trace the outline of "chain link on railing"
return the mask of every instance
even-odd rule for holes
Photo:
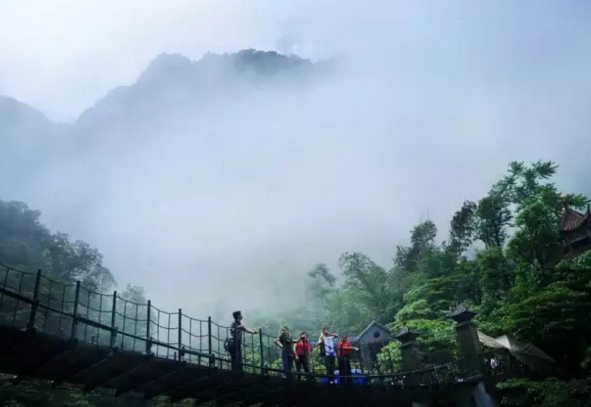
[[[79,283],[64,283],[48,277],[41,272],[31,273],[0,264],[0,324],[21,327],[105,347],[118,347],[125,350],[151,354],[159,357],[227,370],[231,370],[231,358],[223,346],[230,333],[230,328],[216,323],[209,318],[205,320],[194,318],[183,313],[181,309],[171,312],[157,308],[151,302],[137,303],[116,293],[99,293],[84,287]],[[324,362],[313,349],[309,362],[310,373],[282,371],[282,349],[275,344],[275,336],[260,332],[256,334],[244,333],[242,339],[242,369],[244,373],[291,377],[324,382],[336,372],[327,372]],[[345,379],[350,382],[399,388],[407,386],[456,383],[468,375],[461,370],[459,361],[415,372],[394,373],[392,366],[386,373],[379,366],[369,371],[365,370],[359,352],[353,352],[351,359],[352,378],[337,377],[337,381]]]

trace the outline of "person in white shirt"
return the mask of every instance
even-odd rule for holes
[[[319,343],[321,347],[320,354],[324,355],[327,374],[327,378],[331,384],[335,382],[335,374],[334,376],[335,364],[336,349],[335,338],[339,336],[335,334],[329,332],[328,326],[322,329],[322,333],[319,339]]]

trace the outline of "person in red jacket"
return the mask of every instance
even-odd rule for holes
[[[302,368],[306,374],[310,372],[309,364],[310,358],[310,354],[311,346],[308,340],[306,332],[301,332],[300,336],[295,344],[294,349],[296,357],[295,361],[296,367],[297,372],[301,372]]]
[[[351,371],[351,364],[349,355],[350,351],[358,351],[358,347],[353,347],[349,341],[348,341],[346,333],[343,333],[337,345],[337,349],[339,372],[340,380],[342,384],[350,383],[352,374]]]

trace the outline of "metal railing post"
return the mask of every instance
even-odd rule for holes
[[[179,354],[178,360],[181,361],[184,355],[184,353],[182,349],[182,310],[180,307],[178,310],[178,356]]]
[[[73,318],[72,322],[71,335],[71,340],[76,339],[77,334],[78,316],[79,294],[80,296],[80,285],[81,287],[80,281],[76,281],[75,296],[74,301],[74,305],[72,317]]]
[[[213,357],[212,340],[212,321],[210,315],[208,318],[208,347],[209,361],[209,365],[212,366],[216,363]]]
[[[113,348],[115,347],[117,334],[116,322],[116,318],[117,296],[117,291],[114,291],[113,296],[112,310],[111,323],[111,328],[110,347]]]
[[[147,300],[147,306],[146,327],[146,343],[145,352],[147,355],[151,354],[152,341],[151,340],[151,300]]]
[[[259,345],[260,359],[260,363],[261,375],[265,374],[264,357],[263,336],[261,328],[259,329]]]
[[[34,331],[35,319],[36,314],[39,304],[39,293],[41,276],[42,272],[41,269],[38,269],[36,276],[33,295],[33,299],[34,301],[31,306],[31,309],[26,329],[29,331]]]
[[[8,279],[10,270],[8,266],[5,266],[6,271],[5,272],[4,279],[2,285],[3,288],[6,288],[7,286]],[[0,310],[2,307],[2,305],[4,297],[4,293],[0,293]]]

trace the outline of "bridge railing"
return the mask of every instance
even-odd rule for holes
[[[118,293],[102,293],[83,286],[80,282],[70,283],[51,278],[41,272],[31,273],[0,264],[0,324],[16,326],[101,346],[123,349],[220,369],[230,369],[230,357],[224,349],[224,343],[229,334],[229,327],[217,323],[209,319],[198,319],[185,314],[181,310],[167,311],[154,306],[150,301],[144,303],[125,298]],[[352,357],[352,368],[360,371],[366,384],[395,387],[458,382],[463,374],[457,362],[414,372],[364,372],[361,361]],[[260,332],[256,334],[244,334],[242,345],[242,364],[245,373],[282,376],[281,350],[274,342],[275,336]],[[305,380],[326,381],[326,370],[321,360],[313,356],[310,361],[311,373],[294,375]]]

